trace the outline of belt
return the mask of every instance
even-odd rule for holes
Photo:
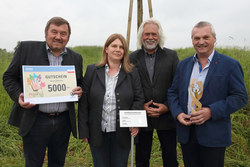
[[[47,113],[40,111],[38,111],[39,114],[44,115],[50,117],[57,117],[65,114],[69,112],[68,111],[60,112]]]

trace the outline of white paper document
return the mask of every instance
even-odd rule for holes
[[[119,113],[120,119],[120,127],[147,127],[147,123],[146,110],[120,110],[120,115]]]

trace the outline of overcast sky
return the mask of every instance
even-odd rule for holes
[[[102,46],[110,34],[115,33],[120,33],[126,37],[127,31],[129,4],[130,0],[38,0],[0,0],[0,48],[12,51],[16,45],[18,41],[31,40],[44,40],[44,28],[48,20],[55,16],[61,16],[70,22],[72,30],[71,38],[67,46],[72,47],[82,45],[91,45]],[[160,21],[164,30],[166,37],[165,46],[172,49],[190,47],[192,46],[190,36],[192,28],[196,23],[202,20],[211,22],[214,26],[217,36],[217,46],[238,46],[250,49],[250,0],[152,0],[153,12],[154,17]],[[137,15],[137,0],[134,0],[131,32],[130,49],[135,51],[136,47]],[[148,0],[143,0],[144,15],[144,19],[149,18],[148,9]]]

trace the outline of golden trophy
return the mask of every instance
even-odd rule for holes
[[[196,79],[192,79],[190,83],[190,95],[192,99],[191,104],[191,110],[192,114],[193,112],[201,110],[202,106],[201,102],[199,101],[201,98],[203,94],[203,85],[202,81],[198,81],[196,82],[195,83]]]

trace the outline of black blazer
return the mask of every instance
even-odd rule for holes
[[[168,107],[167,100],[167,92],[171,85],[173,80],[177,65],[179,61],[176,51],[171,50],[166,48],[162,49],[159,46],[156,52],[154,71],[153,80],[151,84],[145,61],[145,54],[144,49],[138,50],[130,54],[130,58],[131,62],[136,66],[139,72],[140,78],[144,93],[145,99],[145,103],[151,100],[155,102],[164,104]],[[151,130],[154,128],[158,130],[165,130],[175,128],[175,122],[171,115],[171,111],[166,113],[157,118],[148,117],[148,128],[142,128],[145,130]]]
[[[49,62],[46,47],[46,43],[38,41],[28,41],[24,42],[21,42],[15,53],[11,63],[6,71],[3,76],[3,84],[7,92],[11,98],[14,102],[14,103],[9,120],[9,124],[19,127],[19,135],[24,136],[28,133],[32,126],[36,118],[38,109],[38,105],[30,109],[25,109],[19,106],[18,99],[19,95],[23,92],[22,71],[22,65],[49,65]],[[64,55],[62,65],[75,65],[76,74],[77,80],[77,85],[80,86],[82,85],[82,56],[79,54],[67,48],[67,53],[68,54]],[[66,104],[68,104],[71,127],[74,136],[77,137],[76,124],[75,113],[74,102],[70,102]]]
[[[102,142],[102,131],[101,127],[102,115],[103,104],[105,92],[105,66],[101,67],[98,67],[94,64],[88,66],[83,80],[83,96],[79,105],[79,138],[88,138],[91,145],[95,146],[99,146]],[[120,128],[119,117],[119,109],[132,110],[141,110],[143,106],[144,100],[143,92],[140,81],[138,72],[135,67],[131,73],[126,73],[123,68],[121,68],[118,77],[118,79],[115,90],[116,102],[117,110],[116,134],[117,142],[123,147],[130,147],[130,133],[128,128]]]

